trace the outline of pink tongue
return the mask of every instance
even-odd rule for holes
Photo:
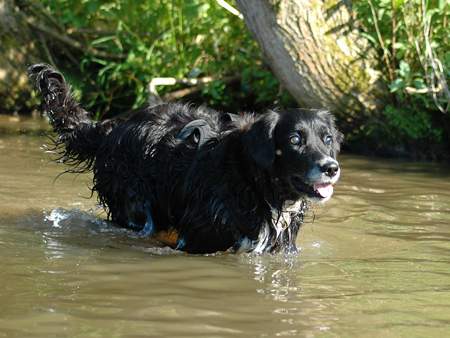
[[[326,198],[330,197],[333,193],[333,186],[330,184],[316,184],[318,185],[314,185],[314,188],[319,194],[322,198]]]

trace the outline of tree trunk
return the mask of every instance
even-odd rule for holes
[[[301,105],[313,108],[325,107],[331,110],[351,124],[353,119],[380,109],[388,101],[388,91],[381,80],[376,52],[371,48],[367,40],[361,36],[355,27],[349,1],[327,0],[237,0],[238,6],[243,15],[247,26],[253,34],[264,52],[266,60],[281,83]]]

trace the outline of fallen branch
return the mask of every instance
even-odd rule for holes
[[[217,3],[226,10],[232,14],[238,17],[242,20],[243,19],[243,15],[235,8],[229,4],[224,0],[217,0]]]
[[[441,93],[443,89],[441,87],[435,88],[423,88],[419,89],[412,87],[406,87],[405,90],[406,93],[411,94],[428,94],[433,93],[438,94],[436,93]]]
[[[148,86],[148,90],[150,95],[150,101],[154,102],[165,101],[173,101],[200,91],[204,85],[215,81],[219,80],[225,83],[230,83],[236,81],[240,79],[240,75],[233,75],[218,79],[210,76],[194,79],[186,78],[178,79],[170,77],[163,77],[153,78],[150,82]],[[193,87],[176,90],[165,95],[161,98],[158,93],[156,87],[161,86],[175,85],[178,84],[183,84],[188,85]]]
[[[178,79],[171,77],[156,77],[158,78],[153,78],[150,82],[148,86],[148,90],[151,95],[159,96],[159,95],[156,89],[157,86],[163,86],[181,84],[193,85],[204,84],[211,82],[214,80],[212,77],[207,77],[195,79],[184,78],[182,79]]]
[[[199,92],[202,88],[198,86],[193,86],[195,87],[186,88],[174,91],[167,94],[163,96],[162,100],[166,102],[173,101],[175,101],[189,95]]]

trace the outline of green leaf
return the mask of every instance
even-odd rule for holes
[[[398,9],[402,7],[405,1],[406,0],[394,0],[392,1],[393,7],[394,9]]]
[[[395,48],[393,49],[400,50],[406,50],[407,48],[406,44],[401,42],[397,42],[395,43],[394,43],[393,47]]]
[[[400,60],[399,71],[399,75],[405,78],[409,77],[411,71],[410,68],[409,64],[406,61],[402,60],[401,62]]]
[[[379,43],[377,39],[375,38],[377,37],[375,37],[370,34],[363,32],[361,32],[361,35],[371,42],[374,45],[378,45]]]
[[[416,78],[418,79],[414,79],[412,85],[413,83],[413,86],[417,89],[423,89],[427,87],[427,86],[422,78]]]
[[[107,42],[116,39],[116,36],[114,35],[112,36],[107,36],[96,39],[91,42],[92,47],[93,46],[101,44],[105,42]]]
[[[390,92],[396,92],[405,88],[405,83],[403,79],[401,78],[396,78],[389,86]]]

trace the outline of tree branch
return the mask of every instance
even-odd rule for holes
[[[238,17],[242,20],[243,19],[243,15],[235,8],[229,4],[224,0],[216,0],[219,5],[232,14]]]
[[[91,47],[82,45],[80,42],[58,32],[56,32],[49,28],[41,25],[26,17],[26,22],[32,27],[42,32],[63,43],[71,47],[91,54],[94,56],[110,59],[122,60],[126,58],[126,54],[112,54],[101,51]]]
[[[181,84],[192,86],[192,87],[176,90],[167,94],[163,96],[162,101],[173,101],[200,91],[205,84],[210,83],[214,81],[219,80],[225,83],[230,83],[238,80],[242,77],[238,74],[236,75],[228,76],[220,79],[209,76],[204,77],[195,79],[186,78],[178,79],[170,77],[153,78],[150,82],[148,86],[148,91],[151,97],[151,102],[158,102],[162,100],[158,93],[156,89],[157,86],[163,86]]]

